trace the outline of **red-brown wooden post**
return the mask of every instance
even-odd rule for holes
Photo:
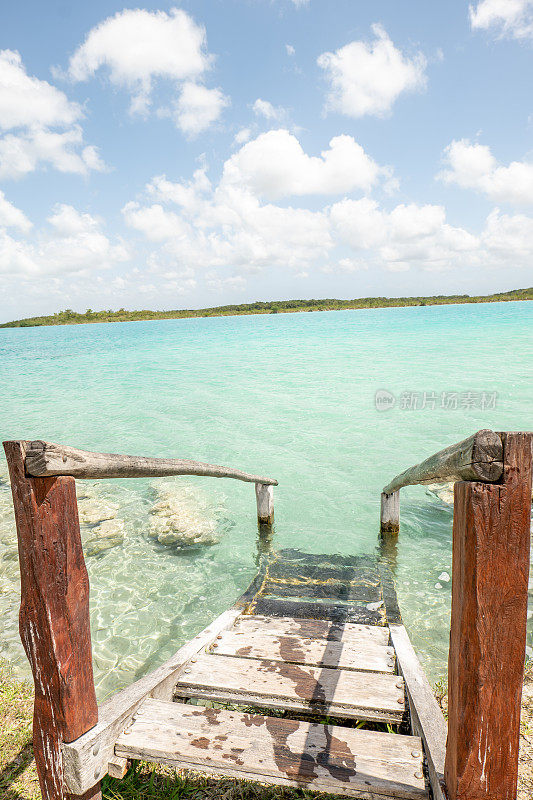
[[[446,752],[445,777],[449,800],[516,800],[517,785],[520,713],[525,653],[530,540],[531,478],[531,433],[501,433],[504,447],[504,474],[500,484],[461,482],[455,484],[453,537],[452,606],[448,681],[449,699],[448,737]]]
[[[43,800],[64,800],[70,797],[63,783],[61,743],[74,740],[97,724],[98,712],[93,678],[89,615],[89,583],[82,550],[74,479],[69,477],[33,478],[25,475],[25,442],[12,441],[4,443],[10,474],[17,529],[21,580],[20,635],[33,672],[35,687],[33,730],[34,751]],[[99,781],[83,798],[101,798]]]

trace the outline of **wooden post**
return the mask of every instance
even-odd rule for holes
[[[256,483],[255,487],[257,506],[258,529],[259,533],[257,543],[257,556],[259,565],[263,557],[270,552],[272,546],[274,513],[273,502],[273,486],[260,483]]]
[[[530,539],[531,480],[531,433],[501,433],[504,447],[504,472],[501,485],[470,482],[455,483],[454,499],[452,603],[448,683],[449,717],[445,767],[445,778],[449,800],[515,800],[517,787],[520,713],[525,651]]]
[[[93,677],[89,617],[89,583],[83,556],[78,517],[74,477],[28,478],[25,473],[25,442],[12,441],[4,443],[10,473],[17,529],[21,580],[20,635],[33,672],[35,687],[33,730],[34,752],[43,800],[65,800],[70,797],[64,785],[61,742],[71,742],[96,725],[98,713]],[[83,797],[94,800],[101,797],[98,775],[94,774],[95,784]]]
[[[385,493],[381,493],[381,532],[397,534],[399,532],[400,514],[400,496],[399,489],[389,494]]]
[[[260,483],[256,483],[255,486],[257,505],[258,526],[266,525],[272,527],[274,519],[273,492],[273,486]]]

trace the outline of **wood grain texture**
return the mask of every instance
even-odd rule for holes
[[[221,656],[208,654],[198,656],[197,661],[181,674],[176,686],[176,697],[199,697],[216,701],[241,703],[266,708],[280,708],[307,712],[319,711],[331,716],[399,723],[404,715],[404,695],[403,680],[396,675],[360,672],[339,669],[314,667],[273,661]]]
[[[363,625],[341,622],[337,623],[324,619],[317,619],[286,617],[272,617],[256,615],[241,615],[235,622],[234,629],[249,634],[264,632],[273,635],[279,635],[298,636],[310,639],[325,639],[329,641],[340,641],[345,642],[349,645],[353,642],[369,642],[376,645],[387,646],[389,641],[389,631],[385,628],[369,625]]]
[[[395,649],[399,671],[404,678],[410,713],[412,731],[423,740],[430,783],[434,800],[447,800],[444,788],[444,770],[447,724],[430,685],[403,625],[395,624],[390,626],[391,639]]]
[[[71,792],[81,794],[94,784],[94,773],[99,770],[105,771],[112,755],[117,737],[128,724],[140,704],[149,696],[164,700],[171,700],[176,682],[181,671],[207,646],[226,628],[231,626],[240,613],[240,609],[232,608],[222,613],[206,628],[182,647],[166,662],[153,672],[115,694],[99,707],[99,719],[97,725],[78,739],[62,746],[64,774],[65,781]]]
[[[150,760],[203,771],[207,768],[219,773],[237,777],[254,777],[258,780],[365,798],[428,798],[422,771],[422,749],[420,738],[339,727],[179,704],[147,700],[139,709],[131,726],[118,739],[115,750],[120,755]]]
[[[304,638],[298,635],[276,634],[267,628],[256,632],[233,629],[222,634],[220,640],[216,642],[216,654],[253,659],[263,659],[316,666],[338,667],[344,669],[372,672],[393,673],[395,664],[394,648],[375,644],[367,638],[352,639],[351,641]]]
[[[70,477],[48,478],[27,478],[24,471],[25,442],[4,442],[10,474],[17,529],[21,579],[20,635],[33,672],[35,688],[33,731],[34,752],[43,800],[62,800],[68,795],[64,785],[61,744],[76,739],[97,724],[98,712],[93,678],[89,615],[89,583],[82,550],[74,479]],[[95,776],[88,797],[95,798],[100,795]]]
[[[96,453],[81,450],[68,446],[40,441],[33,441],[28,443],[26,454],[26,472],[33,476],[51,476],[68,475],[84,479],[142,477],[160,477],[178,475],[191,475],[233,479],[267,485],[277,485],[277,481],[250,474],[231,468],[183,459],[165,459],[114,454]]]
[[[496,433],[490,430],[481,430],[464,440],[441,450],[422,462],[406,470],[395,477],[383,490],[383,494],[392,494],[405,486],[410,485],[462,480],[469,480],[487,482],[493,482],[499,480],[503,474],[502,445],[501,437]]]
[[[452,580],[452,612],[449,663],[449,727],[445,769],[446,784],[450,800],[514,800],[516,796],[521,695],[525,653],[528,581],[529,571],[531,487],[531,434],[509,433],[504,435],[504,475],[502,484],[458,483],[455,487]]]

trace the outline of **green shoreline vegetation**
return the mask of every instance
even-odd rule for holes
[[[31,317],[0,324],[0,328],[29,327],[57,325],[172,319],[279,313],[309,312],[419,306],[533,300],[533,287],[521,289],[481,296],[457,295],[447,295],[391,298],[383,297],[370,297],[350,300],[328,299],[297,300],[257,302],[200,309],[189,309],[162,311],[143,310],[129,311],[122,308],[117,311],[108,310],[96,311],[88,309],[83,314],[67,309],[48,316]]]

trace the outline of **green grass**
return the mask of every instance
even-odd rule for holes
[[[260,302],[223,306],[201,309],[188,309],[164,311],[141,310],[137,311],[130,311],[123,309],[117,311],[109,310],[94,311],[88,308],[83,314],[69,309],[47,316],[41,316],[12,321],[0,325],[0,328],[45,326],[56,325],[186,318],[259,314],[331,311],[338,310],[455,304],[533,300],[533,287],[522,289],[482,296],[456,295],[447,295],[394,298],[380,297],[371,297],[348,300],[328,299],[295,300]]]

